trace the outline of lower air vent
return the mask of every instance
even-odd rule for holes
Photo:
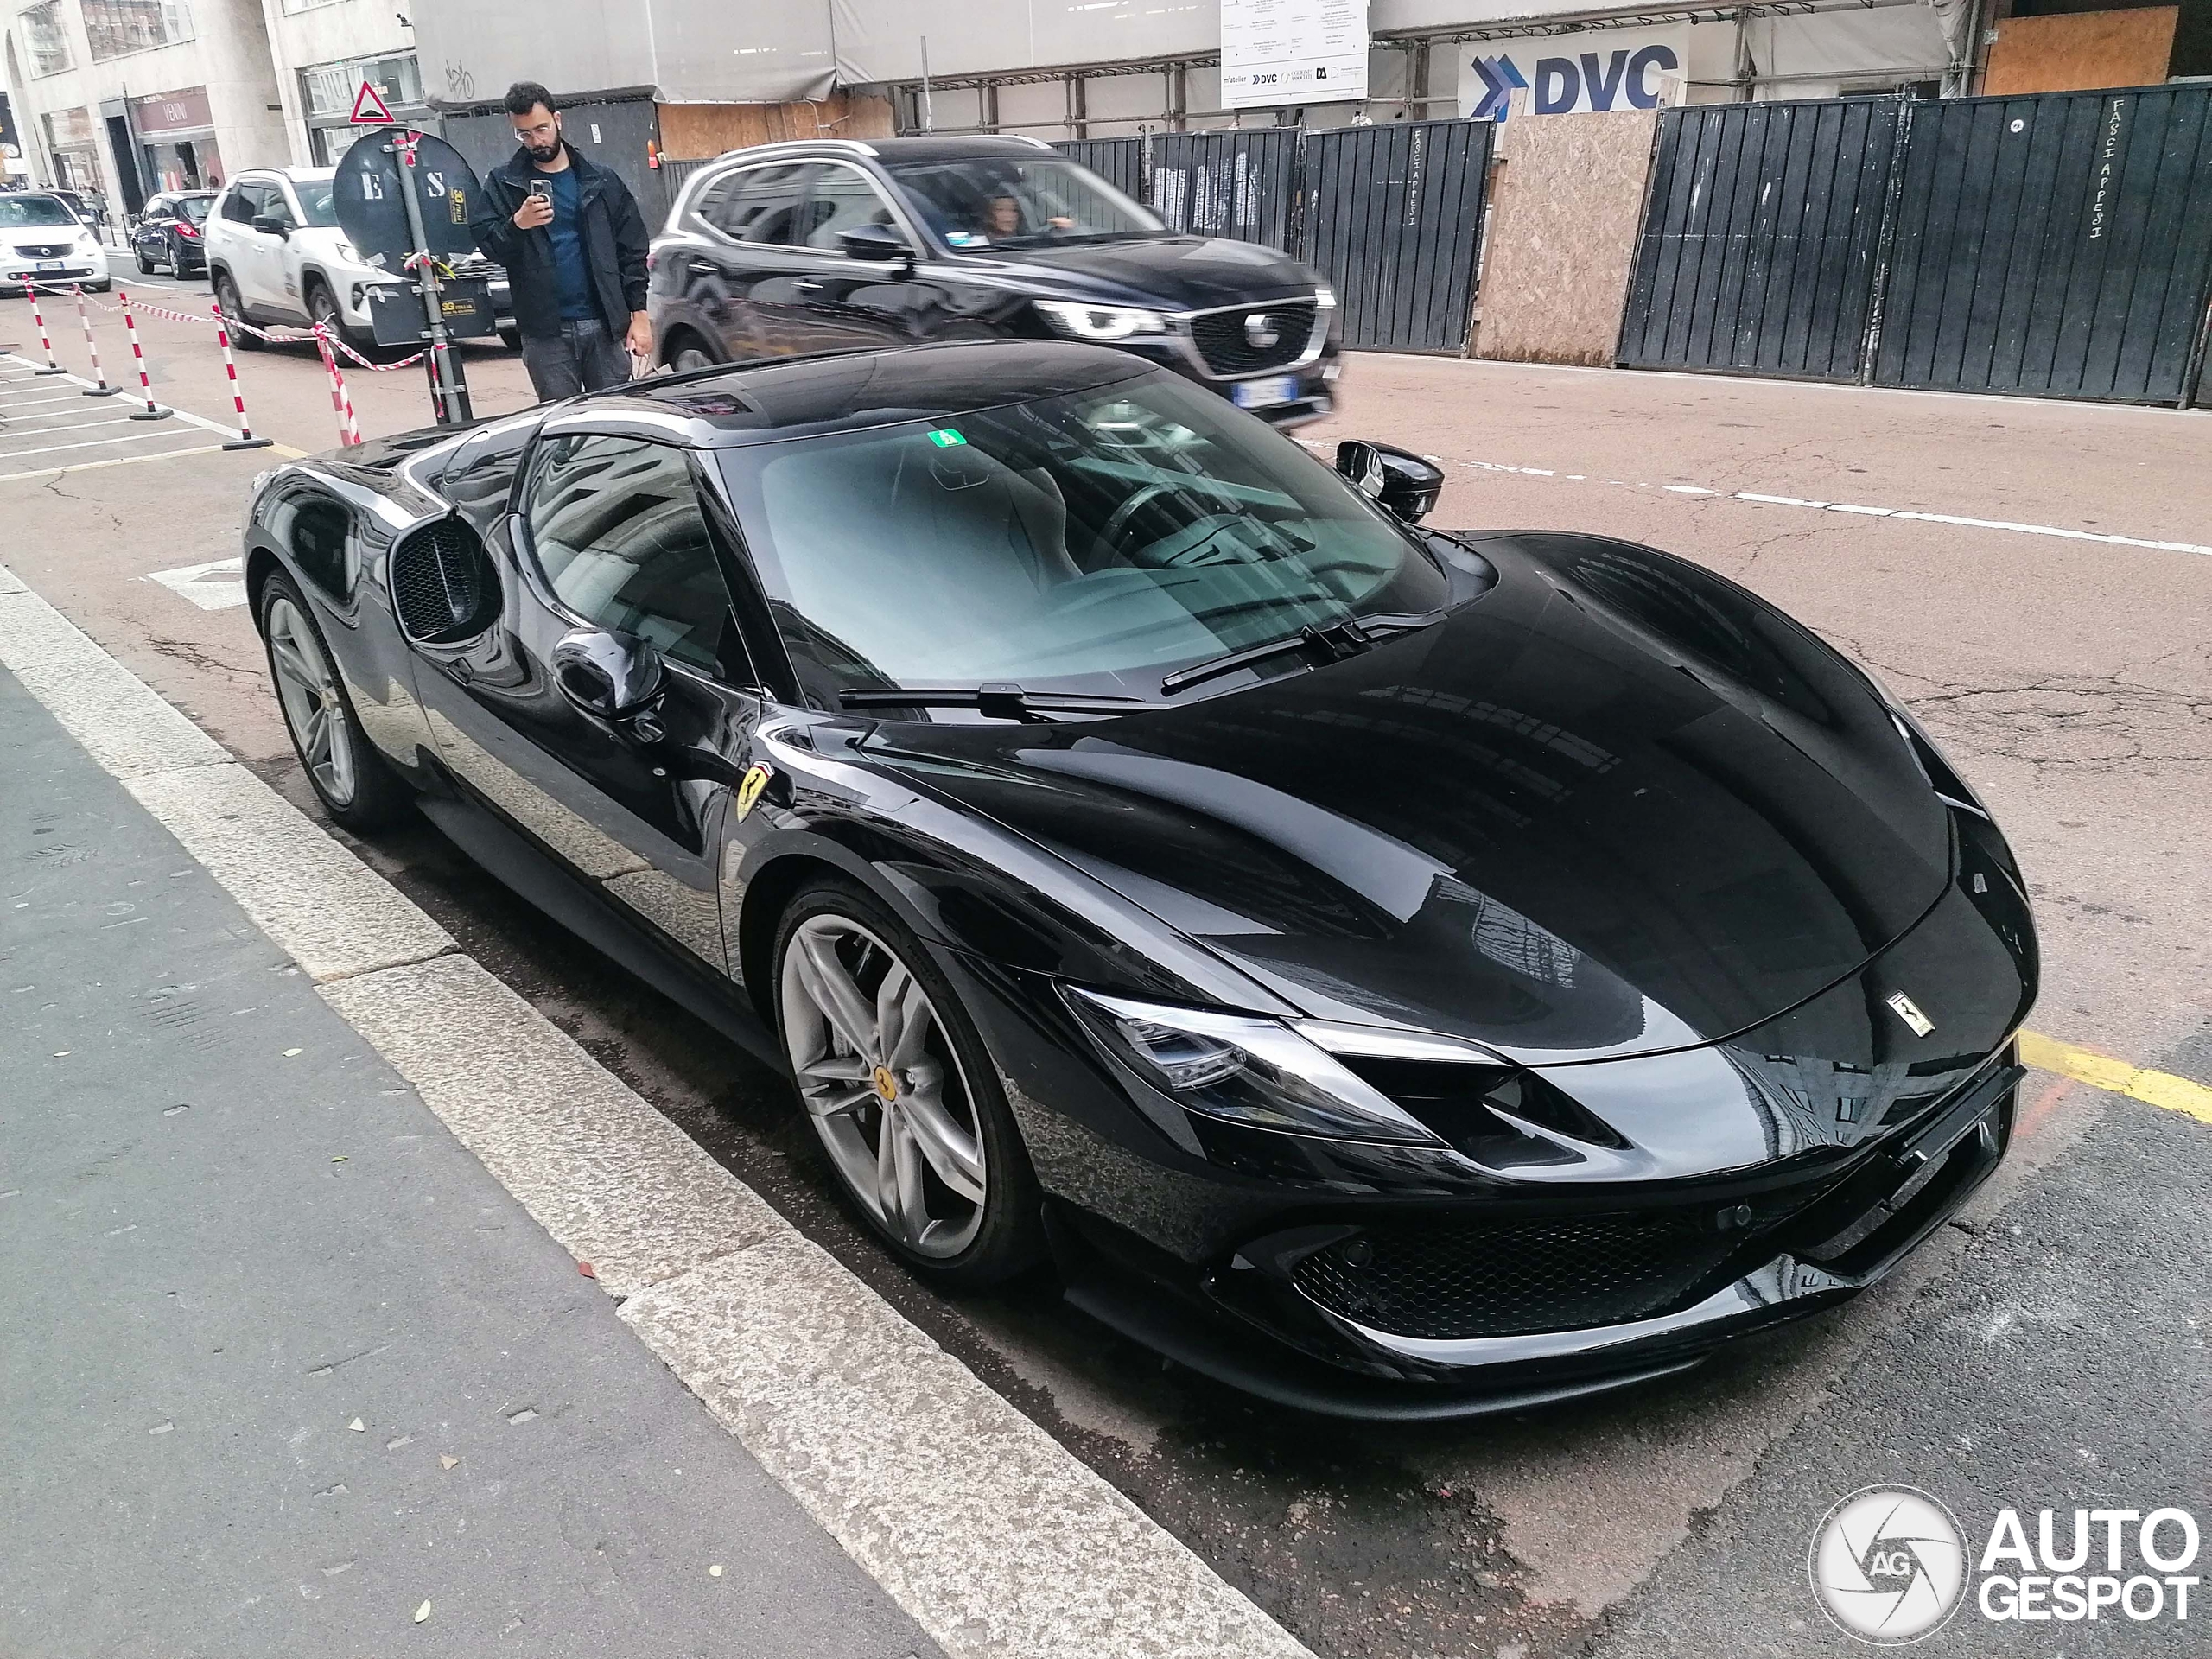
[[[466,523],[448,517],[410,533],[394,549],[390,560],[390,582],[400,625],[409,636],[425,644],[452,644],[480,633],[498,613],[498,585],[480,538]]]
[[[1300,1259],[1290,1271],[1294,1285],[1319,1305],[1370,1329],[1418,1338],[1455,1339],[1602,1326],[1649,1317],[1674,1307],[1742,1243],[1742,1233],[1707,1230],[1688,1213],[1599,1215],[1515,1222],[1446,1222],[1377,1227],[1325,1247]]]

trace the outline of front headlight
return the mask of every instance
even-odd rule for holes
[[[1166,319],[1160,313],[1135,308],[1090,305],[1074,302],[1040,300],[1033,302],[1050,327],[1067,337],[1091,340],[1117,340],[1135,335],[1165,334],[1168,328]]]
[[[1066,986],[1066,1001],[1095,1041],[1131,1073],[1195,1113],[1249,1127],[1355,1141],[1445,1145],[1440,1137],[1329,1054],[1280,1021],[1255,1015],[1154,1004]]]
[[[77,247],[79,251],[88,252],[95,252],[99,251],[101,245],[95,236],[89,231],[79,230],[77,239]]]

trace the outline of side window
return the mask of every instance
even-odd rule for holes
[[[713,550],[684,451],[671,446],[627,438],[575,435],[545,440],[535,453],[524,505],[532,548],[548,582],[566,608],[595,625],[648,639],[672,659],[709,672],[717,670],[725,632],[731,625],[730,601]]]
[[[157,196],[149,200],[146,204],[141,218],[145,221],[165,220],[173,216],[173,204],[169,199]]]
[[[759,245],[795,246],[801,241],[798,215],[804,199],[809,166],[804,163],[784,163],[739,169],[706,186],[694,210],[707,224],[734,241]]]
[[[257,188],[261,203],[257,211],[276,219],[288,227],[296,228],[300,225],[299,216],[294,209],[289,194],[282,185],[267,184]]]
[[[220,215],[224,219],[248,225],[257,211],[248,186],[235,184],[222,202]]]
[[[842,165],[824,165],[818,169],[807,205],[806,221],[810,227],[804,239],[808,246],[835,252],[842,251],[837,238],[841,232],[866,224],[893,225],[895,221],[891,207],[867,176],[855,168]]]

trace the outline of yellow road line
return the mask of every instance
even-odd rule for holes
[[[2171,1074],[2140,1067],[2025,1030],[2018,1038],[2022,1063],[2161,1108],[2178,1111],[2212,1125],[2212,1089]]]

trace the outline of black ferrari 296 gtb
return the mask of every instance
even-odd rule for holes
[[[916,1273],[974,1285],[1049,1263],[1078,1306],[1196,1369],[1274,1400],[1349,1415],[1438,1418],[1522,1407],[1681,1370],[1732,1336],[1833,1305],[1885,1273],[1991,1173],[2007,1144],[2037,951],[2020,872],[1992,817],[1905,709],[1804,627],[1695,563],[1592,535],[1423,529],[1442,474],[1404,451],[1347,442],[1332,470],[1252,416],[1128,353],[1077,345],[979,343],[846,353],[658,378],[459,429],[429,430],[277,468],[259,482],[245,528],[246,578],[289,727],[330,815],[363,830],[416,803],[474,858],[786,1072],[854,1208]]]

